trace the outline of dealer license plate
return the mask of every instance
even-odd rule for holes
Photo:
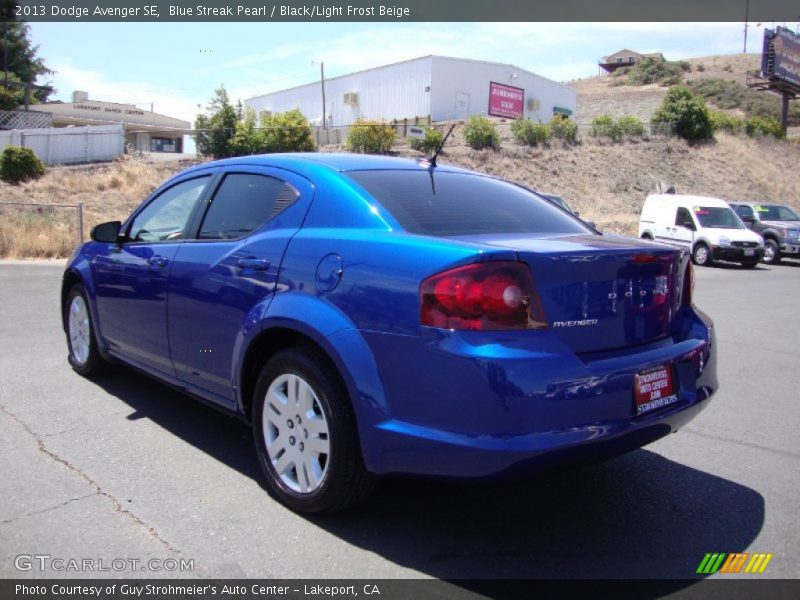
[[[672,367],[668,364],[663,364],[645,370],[635,375],[634,380],[634,392],[636,411],[637,416],[653,411],[678,401]]]

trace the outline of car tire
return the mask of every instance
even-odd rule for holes
[[[648,232],[644,232],[643,234],[642,232],[641,238],[647,240],[653,240],[653,235]]]
[[[68,293],[64,307],[65,326],[68,348],[68,360],[72,368],[81,375],[87,377],[95,376],[101,373],[107,365],[99,351],[96,332],[89,307],[88,295],[83,284],[75,284]]]
[[[357,503],[370,493],[374,485],[374,476],[368,473],[363,463],[353,410],[344,385],[335,369],[326,356],[317,350],[308,348],[293,348],[276,353],[262,368],[254,390],[252,427],[257,454],[270,490],[279,501],[297,512],[312,514],[337,512]]]
[[[781,259],[781,254],[779,244],[774,240],[770,238],[765,240],[765,250],[763,260],[764,263],[774,265],[780,263]]]
[[[696,243],[696,245],[692,254],[692,260],[695,265],[700,266],[707,266],[711,265],[713,261],[711,255],[710,250],[706,244],[702,242]]]
[[[758,262],[747,262],[745,263],[741,263],[741,266],[744,268],[755,268],[758,266]]]

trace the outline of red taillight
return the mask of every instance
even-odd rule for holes
[[[681,299],[681,305],[684,307],[691,307],[692,303],[695,285],[695,276],[691,260],[689,260],[684,274],[682,298]]]
[[[539,329],[547,327],[545,315],[528,267],[524,263],[516,262],[497,261],[458,267],[430,277],[423,281],[420,288],[421,325],[448,329],[471,330],[526,329]]]

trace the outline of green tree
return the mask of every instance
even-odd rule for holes
[[[13,146],[6,146],[2,153],[0,153],[0,179],[9,183],[14,184],[28,180],[37,178],[44,174],[45,170],[43,163],[33,151],[29,148]]]
[[[0,43],[0,86],[6,81],[6,74],[3,68],[7,59],[8,75],[8,80],[31,84],[37,84],[37,78],[53,75],[53,71],[46,67],[43,59],[38,56],[39,46],[33,44],[30,38],[30,29],[28,25],[22,22],[3,20],[0,24],[0,33],[3,37],[5,43]],[[42,89],[31,92],[31,101],[35,103],[45,102],[52,93],[52,89]],[[22,94],[18,89],[13,89],[20,99]],[[40,81],[38,85],[43,85]]]
[[[511,131],[517,141],[532,146],[536,146],[540,143],[545,144],[550,138],[552,133],[550,128],[547,124],[537,123],[533,123],[530,118],[520,118],[511,123]]]
[[[301,111],[297,108],[283,113],[277,113],[273,115],[264,115],[260,121],[264,136],[264,152],[308,152],[316,149],[310,124]]]
[[[571,143],[576,143],[578,131],[578,127],[576,123],[564,115],[555,115],[548,124],[550,132],[554,138],[561,139]]]
[[[492,123],[487,117],[481,116],[471,116],[467,121],[464,130],[464,136],[468,145],[474,149],[480,149],[490,147],[496,149],[500,146],[499,138]]]
[[[345,144],[348,150],[353,152],[375,154],[383,154],[389,152],[396,139],[396,131],[392,126],[382,122],[371,120],[358,119],[350,126]]]
[[[697,97],[687,88],[680,86],[669,90],[661,106],[651,120],[655,123],[671,123],[673,131],[681,137],[690,141],[708,139],[713,137],[713,124],[708,110],[703,100]]]
[[[622,132],[618,123],[608,114],[595,116],[592,120],[592,124],[591,135],[595,137],[608,137],[615,141],[620,139],[622,136]]]
[[[238,122],[236,110],[230,101],[227,91],[222,85],[215,92],[207,107],[207,114],[198,116],[195,122],[196,133],[195,138],[196,144],[199,154],[216,158],[226,158],[234,155],[231,143]]]
[[[257,115],[254,109],[248,107],[244,111],[243,118],[236,123],[234,135],[231,140],[231,154],[235,156],[251,155],[266,152],[264,130],[258,127]]]

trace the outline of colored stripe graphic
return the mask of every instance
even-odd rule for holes
[[[709,575],[719,572],[729,574],[738,574],[742,572],[750,574],[758,574],[763,573],[774,555],[770,553],[755,553],[751,555],[750,553],[706,553],[695,573]]]
[[[739,573],[744,565],[750,553],[731,553],[720,570],[721,573]]]
[[[745,573],[763,573],[774,554],[753,554],[752,558],[745,569]]]
[[[699,574],[713,574],[718,571],[727,555],[727,553],[706,553],[706,554],[696,572]]]

